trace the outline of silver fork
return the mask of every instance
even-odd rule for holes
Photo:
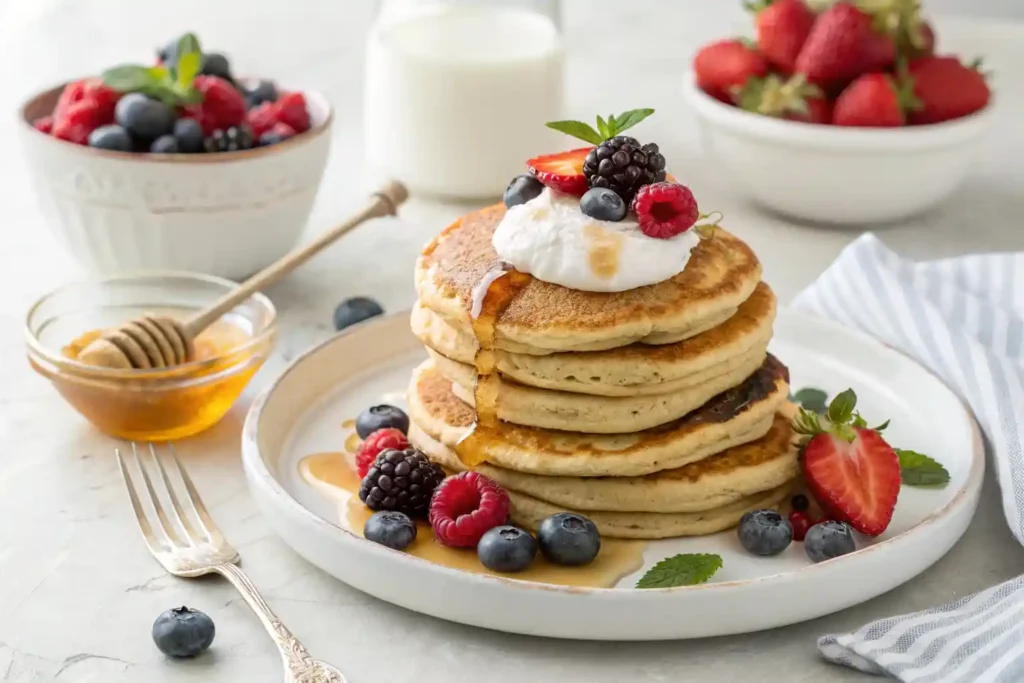
[[[212,520],[191,480],[175,455],[173,445],[168,444],[167,455],[162,457],[153,445],[143,449],[131,442],[131,457],[124,457],[119,448],[114,451],[146,544],[152,554],[169,573],[179,577],[190,578],[214,573],[222,575],[235,587],[263,624],[277,646],[284,662],[285,683],[346,683],[344,676],[333,666],[312,658],[307,650],[274,614],[245,573],[237,565],[240,560],[239,554],[224,538]],[[163,463],[166,459],[179,476],[181,484],[175,485]],[[135,467],[129,468],[129,460],[134,460]]]

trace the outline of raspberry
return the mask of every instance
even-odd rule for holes
[[[226,80],[215,76],[201,75],[195,78],[193,85],[203,96],[203,101],[198,104],[188,105],[185,109],[187,116],[195,119],[200,123],[205,135],[211,135],[216,129],[227,129],[241,124],[246,118],[246,104],[244,98],[238,90]]]
[[[35,120],[32,124],[34,128],[46,134],[52,133],[53,125],[53,116],[46,116]]]
[[[692,193],[686,186],[669,182],[658,182],[641,187],[633,200],[632,209],[636,213],[641,231],[649,237],[667,239],[689,230],[696,222],[700,216],[697,203]]]
[[[273,105],[276,113],[276,121],[285,123],[299,133],[307,131],[310,127],[310,119],[304,95],[300,92],[291,92],[281,96]]]
[[[272,129],[277,122],[277,113],[273,102],[266,102],[248,111],[246,118],[255,138],[258,139],[266,132]]]
[[[409,442],[404,434],[400,430],[392,428],[386,428],[375,431],[362,442],[357,450],[355,457],[357,472],[360,478],[364,478],[375,461],[380,452],[386,449],[404,450],[409,447]]]
[[[429,520],[438,541],[445,545],[455,547],[475,547],[481,538],[488,530],[506,523],[509,511],[509,496],[497,483],[475,472],[469,471],[447,478],[436,490],[430,504]]]
[[[793,532],[793,540],[798,541],[803,541],[808,530],[812,525],[811,521],[805,512],[798,511],[794,511],[789,514],[789,519]]]
[[[54,119],[60,119],[70,106],[84,98],[86,90],[86,80],[82,80],[67,84],[62,91],[53,112]]]
[[[104,117],[105,112],[99,104],[93,100],[85,99],[74,103],[68,106],[61,116],[55,119],[52,134],[57,138],[83,145],[87,144],[89,136],[93,131],[109,122]]]
[[[85,90],[83,99],[94,101],[102,113],[104,120],[104,124],[114,122],[115,106],[123,94],[103,83],[102,79],[94,78],[85,80]]]

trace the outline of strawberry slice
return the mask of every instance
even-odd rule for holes
[[[583,170],[583,164],[587,155],[593,147],[585,147],[551,155],[538,156],[526,161],[531,173],[544,185],[560,192],[577,196],[582,196],[589,188]]]
[[[828,517],[849,523],[851,527],[867,535],[876,536],[884,532],[891,520],[901,485],[899,458],[894,450],[882,437],[878,429],[870,429],[855,411],[856,397],[851,389],[835,397],[825,417],[802,409],[794,422],[794,431],[810,436],[803,448],[801,462],[805,479],[811,492]]]

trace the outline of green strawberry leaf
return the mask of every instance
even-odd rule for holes
[[[580,121],[566,120],[562,121],[547,122],[546,126],[555,130],[585,141],[595,145],[601,144],[605,138],[590,126]]]
[[[613,137],[636,125],[653,114],[655,110],[650,108],[638,109],[628,111],[616,117],[610,117],[611,133],[608,137]]]
[[[871,429],[875,431],[880,433],[886,429],[890,424],[891,420],[886,420],[886,421],[877,426]]]
[[[804,408],[818,414],[824,414],[827,409],[827,405],[828,397],[826,392],[820,389],[812,387],[805,387],[796,392],[791,399]]]
[[[103,82],[113,89],[123,93],[139,91],[145,88],[159,86],[163,80],[160,74],[154,72],[158,67],[153,68],[137,65],[120,65],[104,71],[101,75]]]
[[[856,404],[856,395],[852,389],[847,389],[836,396],[831,402],[828,407],[827,416],[830,422],[835,425],[843,425],[849,423],[853,417]]]
[[[636,584],[636,588],[642,589],[649,588],[664,588],[693,585],[704,583],[710,579],[723,565],[722,558],[716,554],[680,554],[662,560],[649,570]]]
[[[927,488],[943,488],[950,482],[950,474],[941,464],[928,456],[914,451],[901,449],[894,449],[899,459],[902,483],[906,485]]]

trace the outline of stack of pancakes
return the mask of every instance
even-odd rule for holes
[[[510,491],[513,522],[534,530],[544,517],[562,510],[578,511],[593,520],[605,537],[654,538],[707,534],[734,526],[746,511],[777,505],[789,492],[798,469],[786,368],[767,351],[776,311],[776,296],[760,279],[761,266],[749,246],[719,228],[710,239],[701,239],[683,272],[664,282],[619,293],[584,292],[532,279],[496,318],[493,347],[499,381],[496,404],[498,425],[474,445],[483,463],[473,467]],[[452,471],[467,469],[455,449],[474,425],[478,343],[473,325],[474,289],[501,265],[490,240],[505,210],[499,206],[472,213],[449,227],[424,249],[415,272],[418,297],[411,328],[426,347],[430,358],[414,372],[409,392],[412,442],[434,460]]]

